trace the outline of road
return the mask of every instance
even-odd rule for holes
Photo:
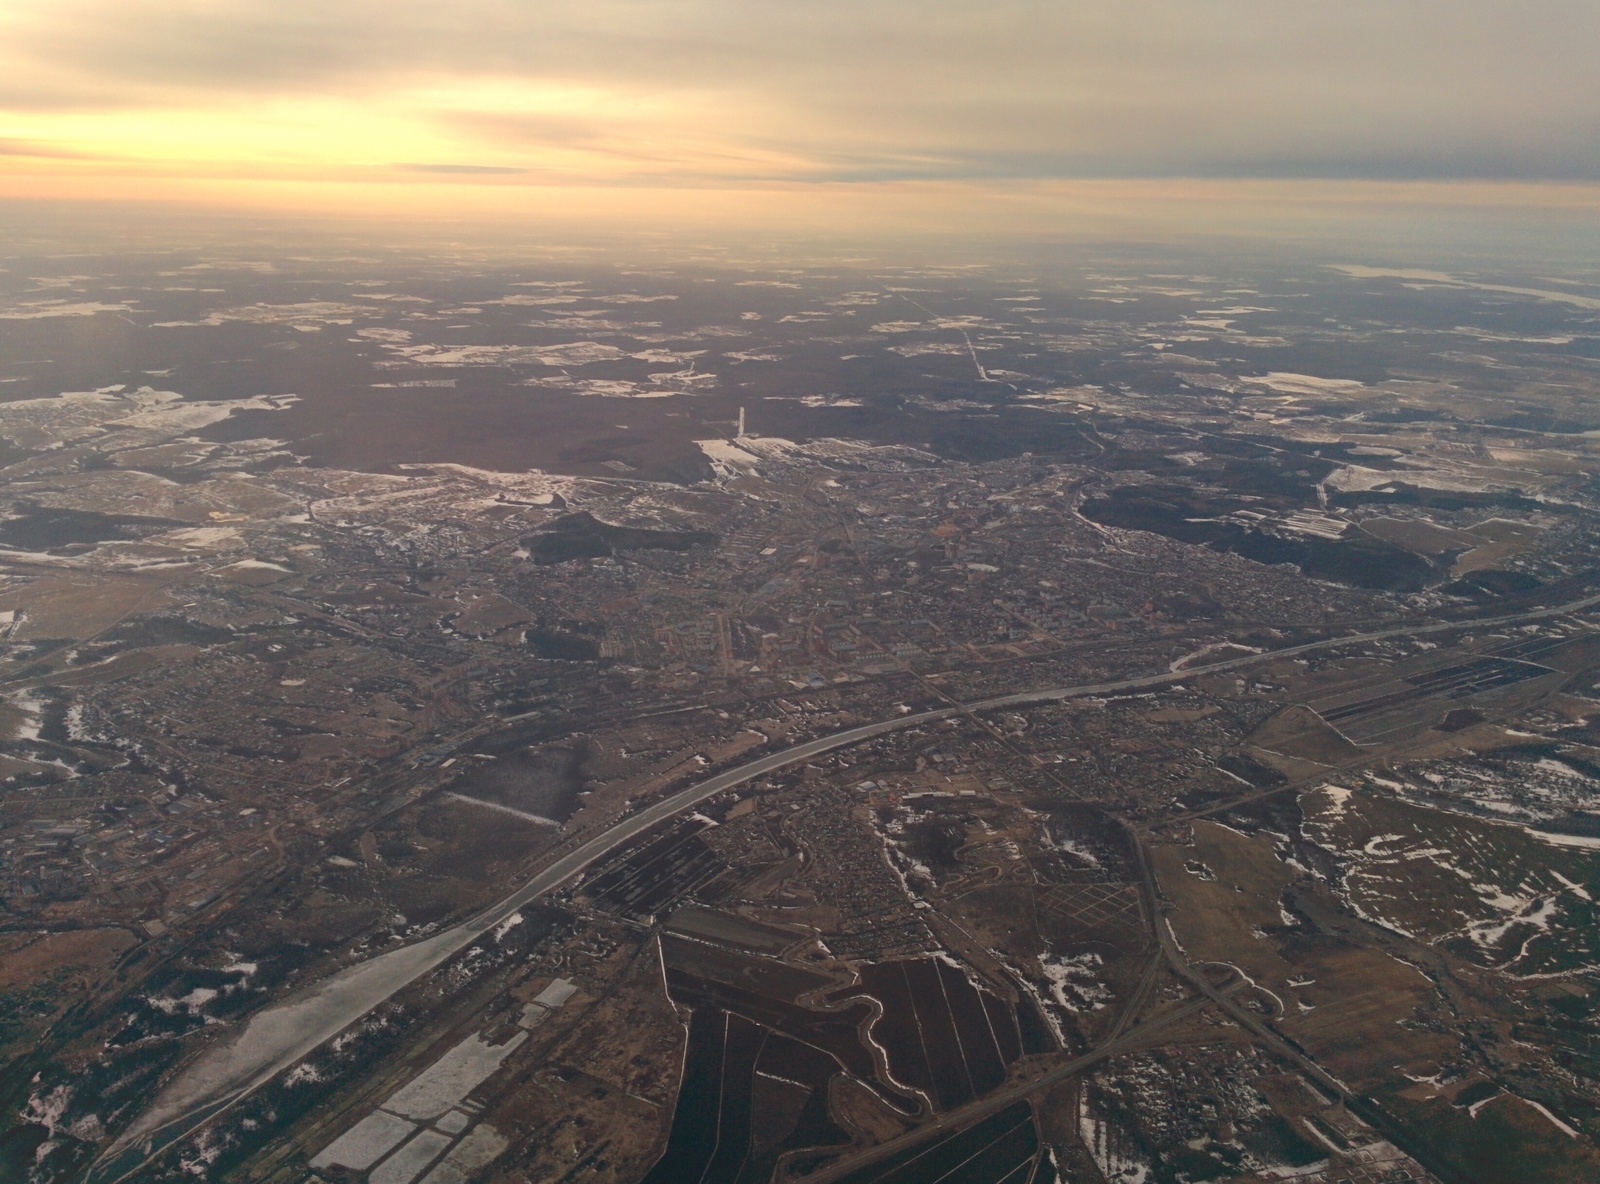
[[[1074,1076],[1108,1058],[1135,1048],[1146,1047],[1149,1033],[1169,1027],[1211,1005],[1212,999],[1201,998],[1188,1001],[1151,1018],[1132,1032],[1109,1039],[1085,1053],[1060,1063],[1035,1077],[1019,1081],[986,1097],[945,1113],[929,1123],[813,1172],[806,1177],[808,1184],[829,1184],[942,1134],[947,1134],[977,1122],[1013,1104]]]
[[[1155,928],[1161,952],[1167,964],[1184,980],[1200,992],[1204,1001],[1214,1004],[1255,1038],[1262,1045],[1296,1067],[1329,1095],[1340,1099],[1349,1111],[1377,1130],[1446,1184],[1465,1184],[1449,1165],[1442,1163],[1367,1099],[1358,1095],[1273,1029],[1259,1017],[1230,997],[1240,982],[1220,989],[1193,968],[1178,947],[1175,936],[1165,918],[1157,916]],[[1136,841],[1140,875],[1148,893],[1155,893],[1155,878],[1144,844]]]
[[[352,965],[253,1016],[238,1034],[205,1050],[158,1095],[149,1108],[108,1149],[99,1161],[116,1172],[101,1177],[107,1184],[131,1174],[166,1146],[210,1120],[337,1035],[407,985],[435,969],[520,908],[566,884],[586,868],[658,824],[714,796],[772,772],[897,731],[967,715],[1157,687],[1320,650],[1451,631],[1474,630],[1555,617],[1600,605],[1600,594],[1564,604],[1500,617],[1399,627],[1321,640],[1195,667],[1085,685],[1034,690],[899,716],[810,740],[729,769],[623,817],[604,832],[552,862],[510,895],[451,929],[423,941]],[[132,1149],[147,1143],[153,1150],[123,1172]]]
[[[806,742],[730,769],[624,817],[609,829],[551,863],[511,895],[456,926],[423,941],[358,963],[255,1015],[235,1038],[209,1048],[168,1086],[106,1154],[112,1156],[159,1133],[166,1135],[203,1107],[209,1120],[219,1099],[237,1101],[338,1034],[408,984],[430,972],[524,906],[568,882],[592,864],[657,825],[719,793],[792,764],[893,731],[962,714],[963,707],[951,707],[867,725]]]

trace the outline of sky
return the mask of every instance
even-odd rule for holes
[[[1294,207],[1326,217],[1363,206],[1591,210],[1600,204],[1600,2],[1586,0],[466,0],[0,0],[0,197],[116,201],[170,200],[262,208],[633,220],[803,218],[959,225],[978,217],[1021,226],[1070,212],[1110,221],[1135,208],[1227,221]]]

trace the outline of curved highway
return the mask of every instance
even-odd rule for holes
[[[131,1174],[169,1145],[211,1119],[343,1031],[408,984],[436,968],[521,907],[567,883],[592,864],[658,824],[718,794],[779,769],[892,732],[965,715],[1149,688],[1315,651],[1392,639],[1526,622],[1559,616],[1600,605],[1600,594],[1564,604],[1500,617],[1404,626],[1331,638],[1190,668],[1092,684],[1034,690],[900,716],[810,740],[729,769],[623,817],[605,831],[552,862],[507,897],[451,929],[422,941],[355,964],[254,1015],[238,1034],[205,1050],[157,1096],[154,1102],[106,1152],[95,1175],[109,1183]]]

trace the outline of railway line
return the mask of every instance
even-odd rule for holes
[[[761,756],[717,774],[622,817],[603,832],[560,855],[506,897],[450,929],[422,941],[352,965],[255,1014],[236,1035],[207,1049],[161,1092],[146,1111],[104,1153],[87,1178],[95,1184],[112,1184],[128,1177],[174,1143],[203,1126],[359,1020],[398,991],[439,966],[522,907],[572,881],[588,867],[658,825],[715,796],[766,775],[826,753],[858,745],[884,735],[957,717],[1144,690],[1308,653],[1389,640],[1526,623],[1563,616],[1600,605],[1600,593],[1564,603],[1495,617],[1406,625],[1324,639],[1193,667],[1094,683],[1031,690],[909,714],[846,729]],[[1103,1046],[1064,1076],[1115,1052],[1128,1033]]]

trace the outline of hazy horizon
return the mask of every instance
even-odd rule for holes
[[[463,220],[580,234],[611,229],[678,234],[700,227],[739,232],[1120,235],[1211,233],[1422,235],[1437,221],[1574,221],[1600,210],[1600,81],[1589,58],[1600,37],[1600,8],[1567,0],[1528,9],[1499,0],[1397,5],[1226,1],[1201,7],[1158,0],[1051,7],[1019,0],[989,5],[734,5],[715,0],[663,4],[472,1],[441,12],[425,6],[242,1],[200,8],[172,1],[8,0],[0,19],[0,198],[382,220]]]

